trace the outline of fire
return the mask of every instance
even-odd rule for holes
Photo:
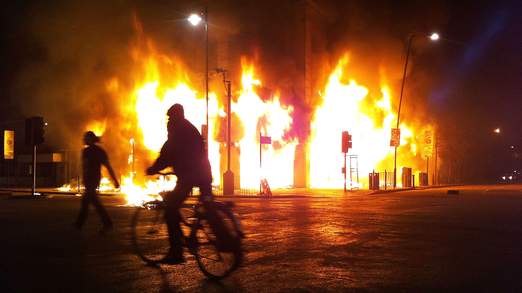
[[[96,136],[102,136],[106,129],[107,125],[107,120],[105,119],[101,120],[97,120],[93,121],[87,125],[85,131],[92,131],[94,132]]]
[[[292,107],[282,105],[278,94],[268,97],[261,98],[256,92],[256,88],[261,86],[261,82],[255,75],[254,65],[244,62],[241,79],[242,87],[236,102],[232,104],[233,113],[239,117],[241,125],[235,125],[244,129],[244,134],[238,142],[240,148],[241,188],[258,188],[261,178],[266,178],[272,187],[287,187],[293,184],[293,163],[296,141],[291,139],[287,140],[285,136],[292,124]],[[159,80],[157,63],[149,60],[145,68],[153,73],[144,73],[145,76],[157,78],[158,80],[146,80],[143,84],[136,86],[133,94],[135,98],[135,111],[137,119],[138,131],[141,137],[136,141],[132,140],[131,144],[140,143],[148,149],[149,160],[154,158],[167,138],[167,118],[165,114],[170,106],[177,102],[184,106],[186,118],[197,126],[205,123],[206,103],[200,92],[193,89],[187,81],[177,80],[172,84],[163,85]],[[127,196],[128,204],[135,205],[149,199],[156,198],[158,193],[165,190],[171,190],[175,185],[175,176],[170,177],[159,180],[149,180],[140,185],[136,184],[133,175],[123,178],[121,192]],[[218,184],[220,176],[220,158],[218,137],[215,132],[217,120],[224,116],[224,105],[219,105],[216,93],[209,93],[209,157],[211,162],[214,184]],[[263,163],[261,168],[259,160],[259,135],[271,136],[272,145],[262,145]]]
[[[367,181],[367,175],[375,169],[381,166],[388,167],[388,171],[393,171],[393,164],[388,164],[393,158],[393,148],[389,148],[390,138],[390,129],[394,127],[396,122],[396,116],[392,111],[391,95],[388,86],[382,85],[379,99],[372,101],[369,96],[369,90],[354,80],[348,82],[342,81],[345,77],[348,63],[348,57],[344,56],[330,75],[322,97],[322,104],[316,109],[311,126],[312,131],[310,145],[310,169],[311,187],[320,188],[342,188],[344,177],[341,171],[344,164],[344,159],[341,150],[341,131],[348,131],[352,135],[353,147],[348,154],[357,155],[359,175],[363,182]],[[412,152],[416,145],[410,143],[415,133],[403,122],[400,126],[401,130],[401,152],[407,151]],[[354,182],[354,186],[358,187]]]
[[[118,146],[119,150],[128,151],[128,166],[121,181],[121,191],[126,197],[128,205],[138,205],[147,200],[158,199],[161,191],[172,190],[176,182],[176,176],[145,177],[141,170],[155,158],[167,138],[167,111],[175,102],[184,105],[186,118],[202,131],[206,121],[207,105],[205,93],[193,85],[190,77],[197,75],[200,81],[201,72],[194,72],[173,56],[167,56],[156,51],[152,42],[143,36],[141,28],[137,27],[138,34],[137,43],[131,48],[131,56],[136,66],[129,72],[132,82],[123,82],[117,77],[110,77],[105,84],[105,89],[120,102],[121,115],[117,119],[118,135],[124,136],[130,147]],[[358,156],[359,176],[364,187],[368,173],[375,169],[393,171],[393,148],[389,147],[391,130],[395,125],[397,118],[392,107],[392,95],[389,87],[383,81],[378,94],[371,94],[369,89],[355,80],[345,81],[349,57],[343,56],[328,78],[320,97],[322,101],[315,109],[310,125],[311,133],[307,139],[308,147],[310,188],[342,188],[344,179],[342,174],[343,158],[341,151],[341,131],[350,131],[354,145],[349,154]],[[234,147],[239,149],[240,187],[258,189],[261,178],[266,178],[272,188],[292,187],[294,180],[294,166],[295,152],[298,141],[289,134],[293,125],[293,105],[286,105],[278,90],[266,91],[253,63],[249,63],[246,58],[241,58],[241,75],[232,79],[241,81],[240,90],[234,93],[232,101],[233,116],[237,118],[232,126],[232,132],[236,131],[242,134],[233,136]],[[219,185],[222,169],[220,165],[222,156],[226,156],[223,134],[218,130],[225,117],[226,98],[210,91],[208,97],[208,151],[215,185]],[[400,154],[398,167],[411,166],[418,170],[418,129],[402,122]],[[102,135],[113,120],[97,119],[88,124],[86,129],[93,130],[98,135]],[[272,143],[260,145],[260,136],[269,136]],[[100,191],[112,190],[105,178],[100,187]],[[260,163],[260,151],[263,157]]]
[[[242,88],[237,102],[232,106],[233,110],[240,118],[245,134],[239,143],[241,150],[240,164],[241,168],[241,188],[255,188],[259,186],[261,178],[266,178],[272,187],[290,187],[293,183],[293,163],[296,140],[285,140],[285,135],[289,130],[292,124],[292,117],[293,107],[281,105],[278,93],[264,100],[256,93],[256,88],[262,85],[261,81],[255,76],[254,66],[242,59]],[[262,145],[262,166],[260,166],[260,136],[270,136],[272,143],[268,145]]]

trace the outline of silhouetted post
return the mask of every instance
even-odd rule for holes
[[[426,173],[427,179],[427,184],[429,187],[429,157],[427,157]]]
[[[385,191],[387,188],[387,171],[385,168],[384,174],[385,174],[384,178],[385,182],[384,187]]]
[[[403,94],[408,64],[409,58],[412,42],[415,36],[416,35],[412,34],[409,37],[405,63],[401,87],[399,104],[397,117],[397,121],[396,128],[399,129],[400,121],[400,115],[402,103]],[[397,184],[397,146],[395,146],[394,157],[394,188],[396,188]]]
[[[37,150],[37,146],[35,145],[33,145],[33,149],[32,162],[33,166],[32,169],[33,177],[32,190],[31,194],[34,196],[36,195],[36,191],[35,193],[36,187],[36,168]]]
[[[206,120],[207,130],[205,138],[205,140],[206,148],[205,146],[207,156],[208,158],[208,147],[209,137],[208,133],[209,121],[209,74],[208,70],[209,58],[209,49],[208,28],[208,8],[209,7],[205,6],[204,14],[205,32],[205,44],[206,48],[205,49],[206,51],[205,56],[206,54],[205,73],[205,78],[206,100]]]
[[[260,149],[259,158],[260,176],[260,194],[262,194],[262,184],[261,180],[262,168],[262,136],[260,131],[259,133],[259,141]]]
[[[224,195],[229,195],[234,193],[234,175],[231,169],[231,81],[225,81],[225,85],[227,86],[227,94],[228,98],[227,113],[227,170],[224,175],[223,182],[223,191]]]

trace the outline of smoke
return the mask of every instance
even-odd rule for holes
[[[42,115],[48,124],[46,131],[46,141],[49,145],[75,152],[81,148],[81,140],[88,123],[94,120],[101,121],[111,117],[117,117],[119,113],[116,101],[110,97],[105,89],[105,82],[110,76],[119,75],[128,69],[127,46],[133,33],[130,24],[131,15],[129,8],[117,3],[95,5],[91,3],[62,1],[51,3],[36,2],[28,4],[22,26],[26,37],[31,39],[34,46],[39,53],[37,58],[32,58],[22,69],[16,79],[12,95],[18,98],[21,110],[25,116]],[[111,126],[108,126],[107,133],[111,133]]]

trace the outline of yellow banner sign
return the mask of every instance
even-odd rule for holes
[[[4,130],[4,159],[14,159],[14,138],[15,132],[12,130]]]

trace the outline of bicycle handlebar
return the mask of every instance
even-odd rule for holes
[[[161,172],[157,172],[154,174],[151,175],[163,175],[161,176],[175,175],[175,173],[173,172],[163,172],[159,171]]]

